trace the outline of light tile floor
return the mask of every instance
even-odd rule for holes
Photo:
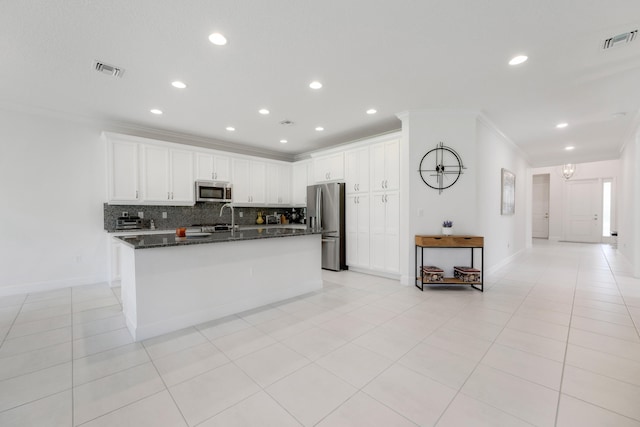
[[[97,285],[0,298],[0,426],[17,426],[309,426],[640,426],[640,280],[633,278],[615,250],[606,245],[536,242],[531,250],[487,278],[484,294],[465,287],[420,291],[391,280],[350,272],[324,272],[324,290],[135,344],[124,325],[117,288]]]

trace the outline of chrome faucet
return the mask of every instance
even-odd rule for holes
[[[234,218],[235,217],[234,212],[234,208],[231,203],[225,203],[221,208],[219,216],[221,217],[223,213],[224,208],[227,207],[231,210],[231,232],[233,233],[235,229],[235,225]]]

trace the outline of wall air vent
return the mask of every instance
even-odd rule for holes
[[[98,72],[115,77],[122,77],[123,73],[124,73],[124,69],[95,60],[93,66],[94,64],[94,69]]]
[[[631,31],[627,32],[608,38],[602,42],[602,49],[606,51],[612,48],[622,46],[630,43],[636,39],[638,34],[638,29]]]

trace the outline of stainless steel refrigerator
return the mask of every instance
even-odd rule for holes
[[[345,236],[345,183],[328,183],[309,186],[307,188],[307,228],[322,229],[322,268],[335,271],[346,269]]]

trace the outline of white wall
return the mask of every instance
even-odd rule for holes
[[[527,181],[527,164],[523,157],[513,145],[475,112],[445,111],[412,111],[397,115],[402,120],[401,179],[408,191],[401,200],[401,279],[403,283],[413,283],[414,271],[414,235],[441,235],[441,225],[444,220],[453,220],[455,234],[485,235],[485,269],[489,271],[526,247],[528,203],[527,195],[531,186]],[[418,172],[420,161],[426,152],[436,147],[439,141],[454,149],[461,157],[466,168],[457,183],[440,194],[423,183]],[[516,214],[509,217],[500,215],[500,196],[501,170],[503,166],[516,174]],[[430,250],[429,262],[447,269],[450,264],[469,264],[469,251],[449,250]]]
[[[532,184],[527,163],[523,155],[515,145],[498,132],[496,128],[481,116],[477,122],[477,160],[478,168],[476,186],[478,197],[477,211],[478,217],[478,228],[477,233],[485,236],[485,267],[490,271],[503,264],[529,245],[531,234],[531,198]],[[515,215],[501,215],[501,173],[503,167],[516,174]]]
[[[561,170],[561,165],[552,167],[535,168],[531,170],[531,175],[544,174],[549,174],[550,178],[549,209],[549,240],[560,240],[564,239],[562,226],[563,204],[563,197],[565,182]],[[609,178],[613,180],[613,205],[616,206],[624,202],[624,198],[616,197],[619,193],[618,189],[621,179],[619,175],[621,164],[619,160],[606,161],[577,164],[575,173],[571,180],[590,179],[607,179]],[[612,230],[619,229],[616,214],[620,209],[615,207],[612,218]]]
[[[105,149],[100,137],[100,131],[85,124],[46,117],[0,110],[0,199],[3,205],[0,209],[0,222],[3,228],[0,240],[0,295],[32,291],[104,281],[106,277],[106,242],[103,227],[103,204],[105,192]]]
[[[640,277],[640,173],[637,172],[640,165],[640,133],[637,133],[632,140],[628,141],[623,150],[620,162],[620,168],[621,182],[619,194],[619,228],[618,247],[620,252],[624,255],[626,259],[632,263],[635,277]]]

